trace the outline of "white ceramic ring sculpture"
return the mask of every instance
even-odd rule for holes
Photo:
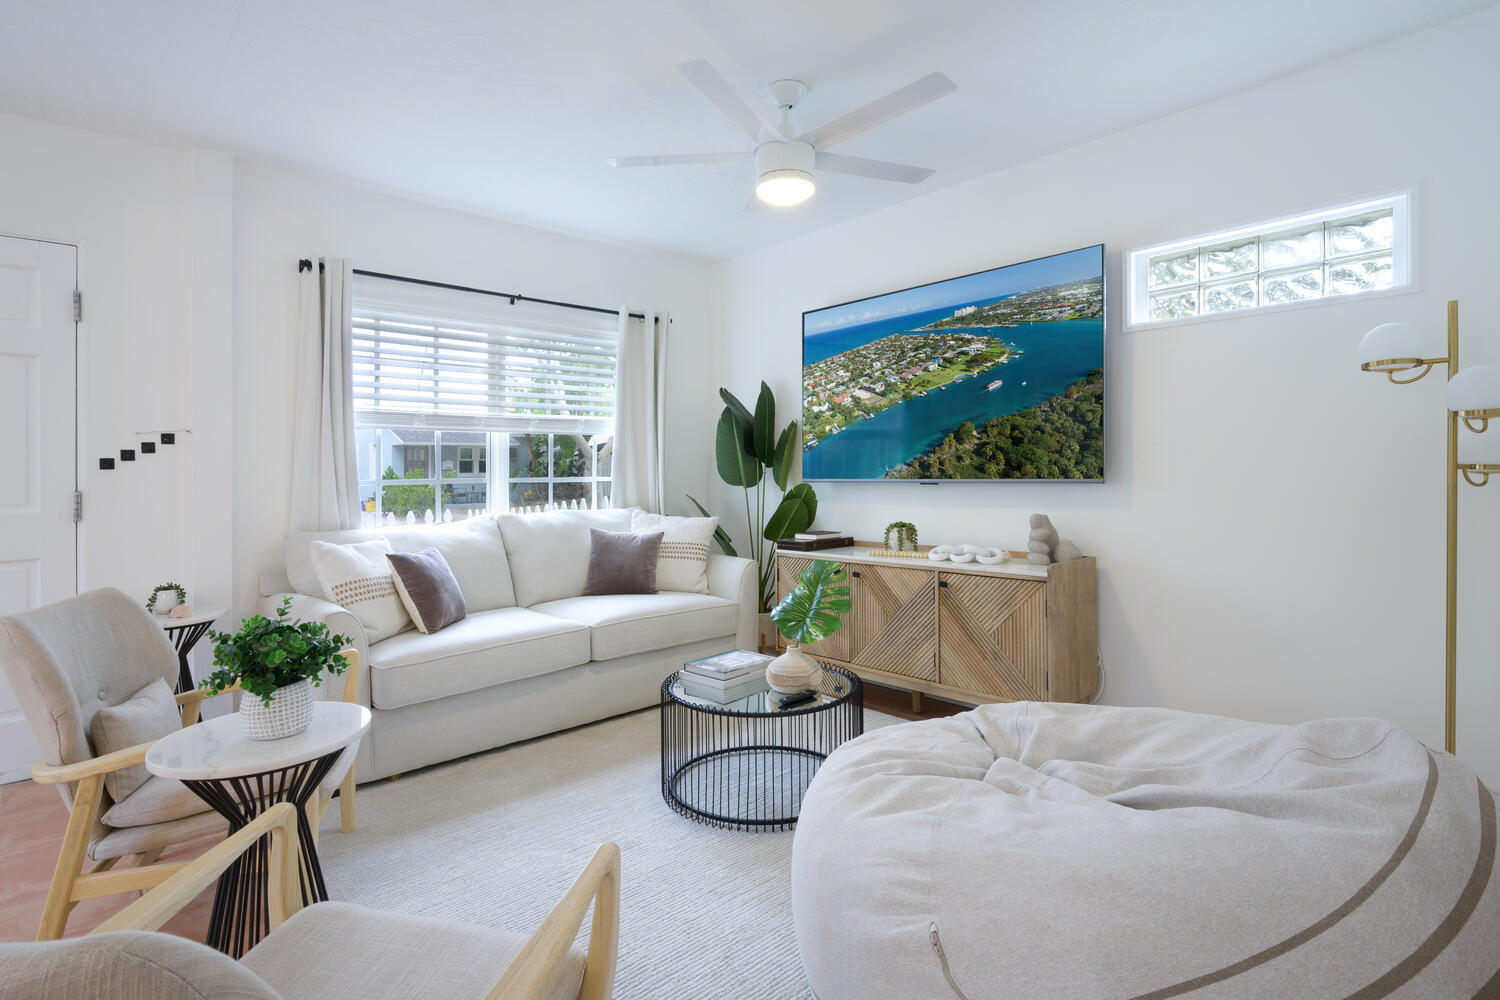
[[[993,565],[1005,562],[1008,558],[1008,554],[1005,549],[993,549],[984,550],[975,554],[976,561],[982,564]]]
[[[951,546],[936,546],[928,552],[929,559],[936,561],[946,560],[953,556],[956,550]]]

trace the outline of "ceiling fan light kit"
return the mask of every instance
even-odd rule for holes
[[[780,124],[772,123],[764,114],[747,104],[707,61],[700,59],[678,65],[679,72],[756,143],[753,153],[709,153],[614,157],[605,160],[610,166],[620,168],[734,162],[754,158],[756,170],[755,200],[775,207],[791,207],[807,201],[815,193],[814,169],[915,185],[928,178],[934,170],[876,160],[830,153],[825,150],[952,92],[957,86],[942,73],[932,73],[815,129],[797,135],[791,130],[790,113],[806,95],[809,88],[799,80],[781,79],[768,85],[766,91],[780,113]]]
[[[756,148],[755,157],[758,180],[755,189],[756,196],[764,203],[779,207],[794,206],[806,201],[814,194],[815,186],[812,173],[816,158],[815,149],[808,143],[798,140],[766,142]]]

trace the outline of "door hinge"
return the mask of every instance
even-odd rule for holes
[[[72,494],[72,518],[75,523],[82,521],[83,509],[83,495],[81,491],[75,490]]]
[[[76,323],[81,322],[82,316],[82,298],[80,290],[75,289],[72,294],[73,312],[73,321]]]

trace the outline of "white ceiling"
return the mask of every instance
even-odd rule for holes
[[[0,110],[166,140],[225,147],[247,156],[405,193],[489,215],[630,243],[722,258],[774,243],[1267,81],[1314,63],[1490,5],[1496,0],[806,0],[423,0],[4,0],[0,28]],[[709,58],[746,100],[766,102],[763,84],[783,76],[805,80],[812,90],[792,122],[802,132],[937,69],[957,82],[958,92],[841,145],[837,152],[936,168],[937,174],[917,186],[823,174],[814,200],[792,211],[742,212],[753,181],[750,165],[726,164],[619,170],[604,165],[608,155],[745,150],[747,138],[677,74],[674,64],[699,57]]]

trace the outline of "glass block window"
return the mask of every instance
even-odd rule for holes
[[[1127,256],[1129,294],[1128,323],[1133,326],[1212,318],[1262,308],[1406,287],[1411,281],[1409,195],[1403,194],[1377,200],[1340,206],[1316,213],[1131,251]]]

